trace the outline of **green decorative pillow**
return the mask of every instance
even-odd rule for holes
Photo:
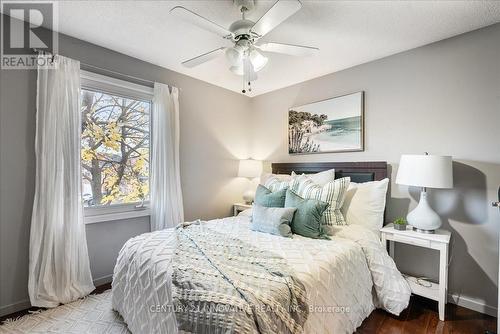
[[[302,176],[295,179],[291,182],[290,189],[303,198],[320,200],[329,204],[329,208],[325,211],[323,223],[325,232],[329,235],[333,235],[333,226],[338,225],[346,225],[346,222],[340,210],[343,204],[346,193],[350,183],[350,178],[346,177],[334,180],[323,185],[316,184],[311,179],[306,176]]]
[[[261,185],[260,184],[257,188],[254,203],[261,206],[268,207],[278,207],[283,208],[285,203],[286,189],[284,189],[274,192]]]
[[[328,203],[314,199],[305,199],[299,196],[289,189],[286,193],[285,207],[292,207],[297,209],[293,217],[291,225],[292,232],[306,237],[318,239],[329,239],[323,228],[322,220],[323,218],[323,214],[329,205]]]
[[[258,205],[253,205],[252,222],[250,226],[250,230],[288,237],[292,237],[292,233],[290,225],[296,208],[287,208],[265,207]]]

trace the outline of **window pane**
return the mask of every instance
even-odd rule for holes
[[[150,102],[120,97],[101,92],[82,89],[82,142],[81,149],[83,198],[85,206],[93,206],[140,202],[147,199],[149,192],[149,154]]]

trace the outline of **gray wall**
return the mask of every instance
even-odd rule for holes
[[[390,162],[394,181],[401,153],[430,153],[454,156],[454,190],[431,191],[433,206],[442,217],[445,228],[453,232],[452,257],[449,275],[449,291],[460,297],[460,304],[482,310],[482,304],[489,305],[484,310],[493,313],[497,303],[498,237],[500,213],[491,207],[490,202],[496,199],[496,192],[500,184],[500,150],[499,146],[500,102],[500,23],[486,28],[348,69],[263,95],[251,99],[254,125],[253,155],[257,158],[275,162],[326,161],[357,161],[380,160]],[[287,108],[357,91],[365,91],[365,131],[366,144],[364,152],[291,156],[287,154]],[[408,246],[396,247],[398,266],[406,272],[434,278],[438,276],[437,254]],[[393,184],[387,209],[388,220],[405,214],[418,202],[419,190]]]
[[[241,200],[240,196],[248,185],[244,180],[235,178],[237,171],[237,159],[247,158],[250,139],[249,120],[249,99],[241,95],[148,63],[72,38],[60,35],[59,53],[92,65],[130,75],[176,86],[181,89],[180,96],[181,145],[180,152],[185,218],[189,220],[200,217],[206,219],[231,215],[231,204]],[[1,70],[0,75],[0,271],[0,316],[28,306],[27,284],[30,219],[34,189],[35,163],[34,146],[35,130],[36,72],[24,70]],[[149,231],[149,218],[138,218],[86,225],[92,275],[98,285],[109,280],[119,249],[128,238]]]

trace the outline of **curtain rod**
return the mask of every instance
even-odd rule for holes
[[[146,83],[146,85],[150,87],[154,87],[154,81],[149,80],[122,73],[104,68],[89,64],[80,61],[80,63],[81,69],[85,70],[89,70],[92,72],[96,72],[90,70],[93,69],[98,71],[105,72],[112,74],[119,77],[131,79],[137,83],[139,82]],[[32,50],[38,53],[43,54],[49,54],[51,53],[34,48]],[[182,91],[182,88],[178,88],[179,91]],[[168,85],[168,86],[173,87],[175,86]],[[96,73],[99,74],[103,74],[101,73]]]

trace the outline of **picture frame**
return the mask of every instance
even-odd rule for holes
[[[288,113],[288,150],[290,155],[325,153],[358,152],[364,151],[364,90],[352,93],[289,108]]]

